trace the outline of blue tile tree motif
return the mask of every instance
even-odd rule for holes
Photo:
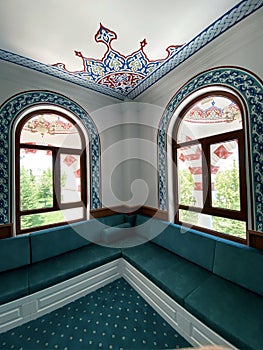
[[[245,103],[249,114],[248,121],[247,132],[249,132],[250,145],[249,156],[252,161],[252,177],[251,181],[253,186],[254,194],[254,214],[256,225],[255,229],[259,231],[263,231],[263,119],[262,115],[263,107],[263,88],[262,81],[254,75],[240,68],[232,67],[218,67],[200,74],[184,85],[173,97],[170,101],[165,110],[159,125],[158,136],[158,159],[159,181],[159,206],[161,210],[167,210],[168,197],[167,188],[167,157],[166,155],[167,139],[166,135],[169,124],[173,116],[175,111],[183,100],[198,90],[205,87],[212,86],[224,86],[230,88],[240,96]]]
[[[90,200],[92,210],[101,207],[100,194],[100,140],[98,132],[94,122],[84,109],[74,102],[66,97],[49,91],[30,91],[28,92],[24,92],[14,96],[5,102],[0,109],[0,194],[0,223],[6,223],[10,222],[10,215],[11,195],[10,191],[11,171],[11,151],[10,146],[12,143],[12,125],[17,116],[30,107],[38,105],[43,103],[61,107],[71,112],[80,119],[87,130],[90,142],[91,164],[90,163],[91,179],[90,177],[91,196]]]

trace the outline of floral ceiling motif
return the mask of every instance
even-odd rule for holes
[[[106,51],[102,59],[87,58],[79,51],[75,51],[75,55],[82,59],[83,68],[81,71],[69,72],[66,68],[64,63],[57,63],[52,65],[82,78],[87,79],[87,81],[106,86],[121,93],[126,94],[158,67],[162,63],[174,55],[181,46],[179,45],[175,46],[171,45],[166,49],[167,53],[167,58],[155,60],[150,60],[144,52],[144,48],[147,44],[146,39],[140,42],[140,48],[136,51],[126,56],[125,56],[112,48],[112,41],[117,39],[117,34],[113,31],[100,24],[100,28],[95,35],[95,42],[102,43],[106,46]]]

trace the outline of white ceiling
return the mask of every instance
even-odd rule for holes
[[[113,48],[126,55],[138,49],[140,41],[146,38],[148,45],[143,49],[151,60],[165,58],[167,54],[165,50],[169,45],[185,44],[204,29],[238,3],[239,0],[146,0],[93,0],[0,0],[0,48],[38,61],[47,64],[53,64],[62,61],[70,71],[82,69],[81,60],[74,55],[74,50],[81,51],[84,56],[101,59],[105,51],[105,46],[95,42],[94,37],[101,23],[106,27],[116,32],[119,37],[112,44]]]

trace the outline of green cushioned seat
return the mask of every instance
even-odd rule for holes
[[[23,235],[4,239],[0,239],[0,255],[1,259],[0,274],[0,305],[14,300],[21,297],[28,295],[29,292],[28,287],[28,267],[30,263],[30,250],[29,235]]]
[[[206,234],[195,230],[171,223],[168,226],[166,222],[159,221],[161,222],[156,224],[158,231],[162,231],[158,226],[162,225],[164,228],[162,232],[152,240],[154,243],[159,245],[180,256],[192,262],[201,266],[212,272],[214,260],[215,247],[217,238],[211,235]]]
[[[125,222],[125,218],[124,214],[114,214],[116,215],[112,215],[104,217],[98,219],[98,221],[104,224],[104,225],[111,226],[116,226]]]
[[[123,257],[133,265],[153,282],[180,304],[183,305],[185,297],[195,289],[212,274],[210,272],[196,265],[165,249],[150,242],[136,247],[125,249],[123,251]]]
[[[55,284],[102,265],[106,263],[121,257],[121,250],[117,249],[104,247],[94,244],[88,245],[66,253],[31,265],[29,269],[29,291],[32,293]]]
[[[263,296],[263,280],[262,276],[263,266],[263,252],[241,244],[221,239],[217,241],[216,245],[214,267],[213,272],[221,277],[240,285]]]
[[[78,229],[71,225],[65,225],[32,233],[30,236],[31,249],[31,253],[32,263],[38,262],[67,252],[90,244],[92,243],[78,234]],[[81,228],[77,226],[79,229]]]
[[[23,297],[29,294],[28,285],[28,266],[24,266],[26,267],[19,268],[12,270],[7,271],[0,274],[0,304],[3,304],[17,299],[21,297]]]
[[[128,230],[124,230],[131,227],[131,224],[128,222],[124,222],[126,223],[123,223],[113,227],[108,227],[102,230],[101,233],[101,240],[104,242],[108,243],[113,242],[117,240],[120,240],[126,237],[130,234],[130,231]]]
[[[0,272],[22,267],[30,264],[30,250],[29,235],[23,235],[4,239],[0,239],[0,255],[1,259]]]
[[[262,349],[263,343],[263,301],[262,297],[234,284],[216,276],[212,276],[207,280],[197,289],[190,294],[185,300],[185,307],[194,315],[215,331],[240,349],[254,349],[258,350]]]

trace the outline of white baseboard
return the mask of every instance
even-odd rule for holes
[[[236,349],[234,346],[209,328],[192,315],[165,293],[145,276],[124,259],[122,259],[120,263],[122,265],[121,269],[122,271],[121,275],[153,308],[158,313],[180,334],[193,346],[218,345],[232,349]]]
[[[119,273],[119,259],[116,260],[94,269],[48,288],[0,306],[0,333],[4,332],[20,325],[51,312],[77,299],[86,295],[95,290],[108,284],[121,277]]]
[[[236,349],[235,347],[202,323],[188,312],[140,272],[124,259],[122,258],[116,260],[48,288],[19,299],[0,306],[0,333],[4,332],[55,310],[108,284],[119,278],[123,277],[167,322],[193,346],[215,345],[219,345],[227,347],[231,349]]]

